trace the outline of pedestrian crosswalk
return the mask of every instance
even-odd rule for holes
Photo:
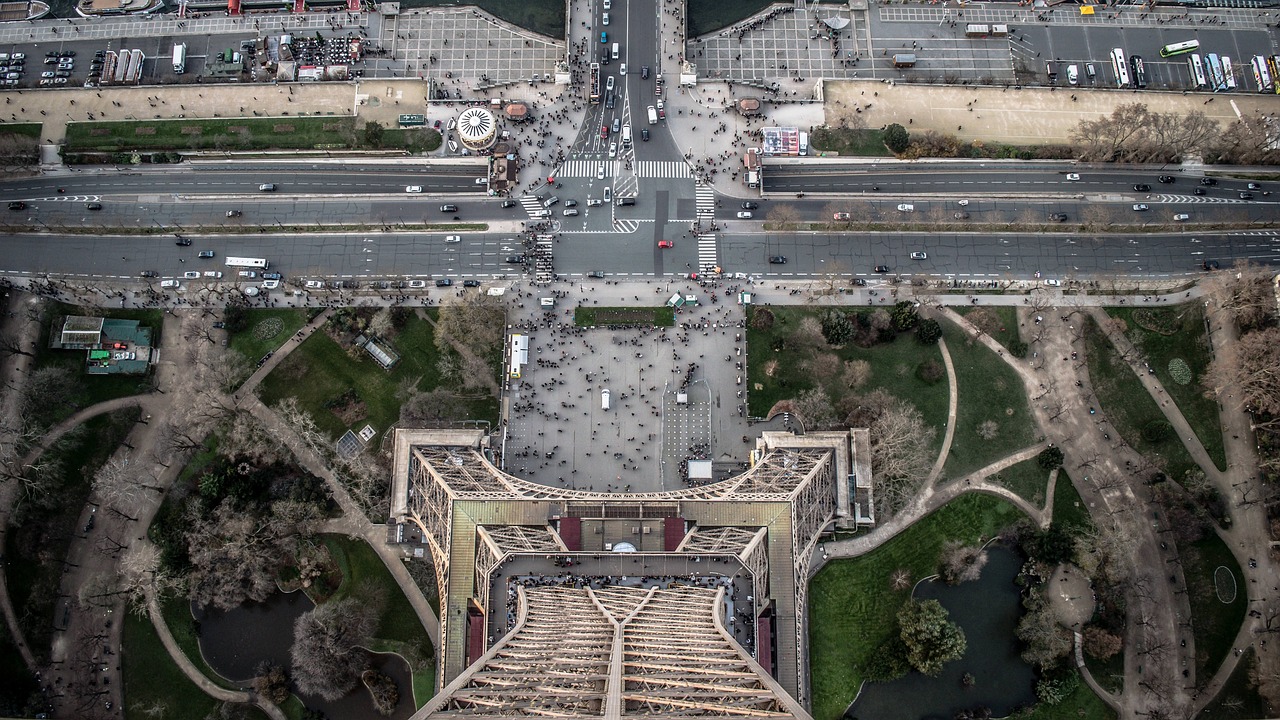
[[[647,178],[663,178],[684,179],[692,177],[688,164],[682,161],[636,161],[635,166],[635,173],[638,177]]]
[[[538,197],[530,195],[525,195],[520,198],[520,203],[532,219],[539,217],[539,213],[544,209],[541,202]]]
[[[714,189],[699,180],[695,187],[696,213],[699,221],[714,219],[716,204],[716,195]]]
[[[553,247],[553,236],[547,235],[538,235],[534,250],[534,269],[535,273],[534,282],[540,284],[549,284],[555,279],[554,270]]]
[[[569,160],[564,163],[556,173],[557,178],[598,178],[600,167],[604,167],[605,177],[611,177],[617,174],[615,169],[616,161],[594,160]]]
[[[698,267],[700,272],[707,272],[718,266],[717,235],[709,233],[698,234]]]

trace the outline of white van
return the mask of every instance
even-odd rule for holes
[[[612,46],[612,50],[611,57],[615,60],[619,59],[620,52],[620,48],[619,43],[615,42]]]
[[[631,127],[629,124],[622,127],[622,142],[625,147],[631,146],[632,142],[632,136]]]
[[[601,408],[606,411],[610,409],[610,391],[607,389],[603,389],[601,393]]]

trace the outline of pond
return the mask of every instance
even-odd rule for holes
[[[264,660],[281,665],[291,675],[290,648],[292,644],[294,620],[316,606],[301,592],[274,594],[263,603],[247,603],[227,611],[203,610],[193,605],[192,612],[198,623],[201,653],[211,668],[234,682],[247,684],[254,676],[257,665]],[[329,702],[317,697],[300,694],[296,687],[290,687],[307,708],[324,712],[328,717],[356,720],[380,720],[384,717],[375,711],[364,685],[358,685],[355,690],[337,701]],[[410,670],[399,656],[388,654],[374,654],[370,666],[394,679],[400,692],[400,701],[392,718],[402,720],[410,717],[414,711]]]
[[[946,664],[939,676],[931,678],[915,672],[889,683],[867,683],[845,714],[845,719],[894,718],[928,720],[951,720],[957,711],[981,706],[991,708],[993,717],[1005,717],[1019,707],[1035,703],[1033,668],[1020,658],[1020,650],[1014,632],[1022,613],[1020,590],[1014,581],[1023,560],[1017,553],[1003,546],[993,545],[988,548],[989,560],[979,580],[952,586],[938,581],[919,584],[913,595],[919,599],[936,599],[950,612],[951,618],[963,628],[968,643],[963,658]],[[974,685],[965,688],[960,678],[967,672],[974,677]]]

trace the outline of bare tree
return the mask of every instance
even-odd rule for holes
[[[785,203],[780,203],[773,206],[769,212],[767,218],[769,222],[773,224],[773,229],[781,231],[789,229],[799,222],[799,214],[797,210],[793,205]]]
[[[1280,364],[1280,328],[1271,327],[1246,333],[1235,343],[1227,344],[1220,348],[1205,374],[1206,382],[1221,399],[1230,389],[1238,406],[1270,415],[1280,414],[1280,374],[1275,373]]]
[[[93,482],[95,490],[103,504],[118,510],[137,507],[147,495],[148,491],[156,493],[163,492],[160,487],[147,484],[147,480],[155,478],[140,475],[137,465],[131,465],[128,451],[119,451],[104,463],[95,474]]]
[[[304,693],[314,694],[331,701],[340,698],[356,686],[360,673],[368,667],[368,656],[360,646],[368,643],[369,638],[376,627],[379,609],[375,604],[356,597],[326,603],[302,615],[295,621],[294,638],[291,654],[295,682]]]
[[[1205,289],[1216,305],[1227,312],[1241,329],[1253,329],[1269,323],[1274,317],[1276,310],[1276,300],[1271,286],[1272,271],[1267,268],[1241,259],[1230,270],[1213,273],[1205,284]]]

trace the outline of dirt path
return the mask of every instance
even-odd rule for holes
[[[468,359],[469,362],[474,362],[479,363],[479,361],[469,348],[451,339],[450,344],[458,353]],[[498,397],[501,393],[501,389],[496,379],[491,376],[485,375],[486,386],[494,397]],[[419,317],[429,323],[433,329],[438,329],[438,325],[423,308],[417,308],[416,312]]]

